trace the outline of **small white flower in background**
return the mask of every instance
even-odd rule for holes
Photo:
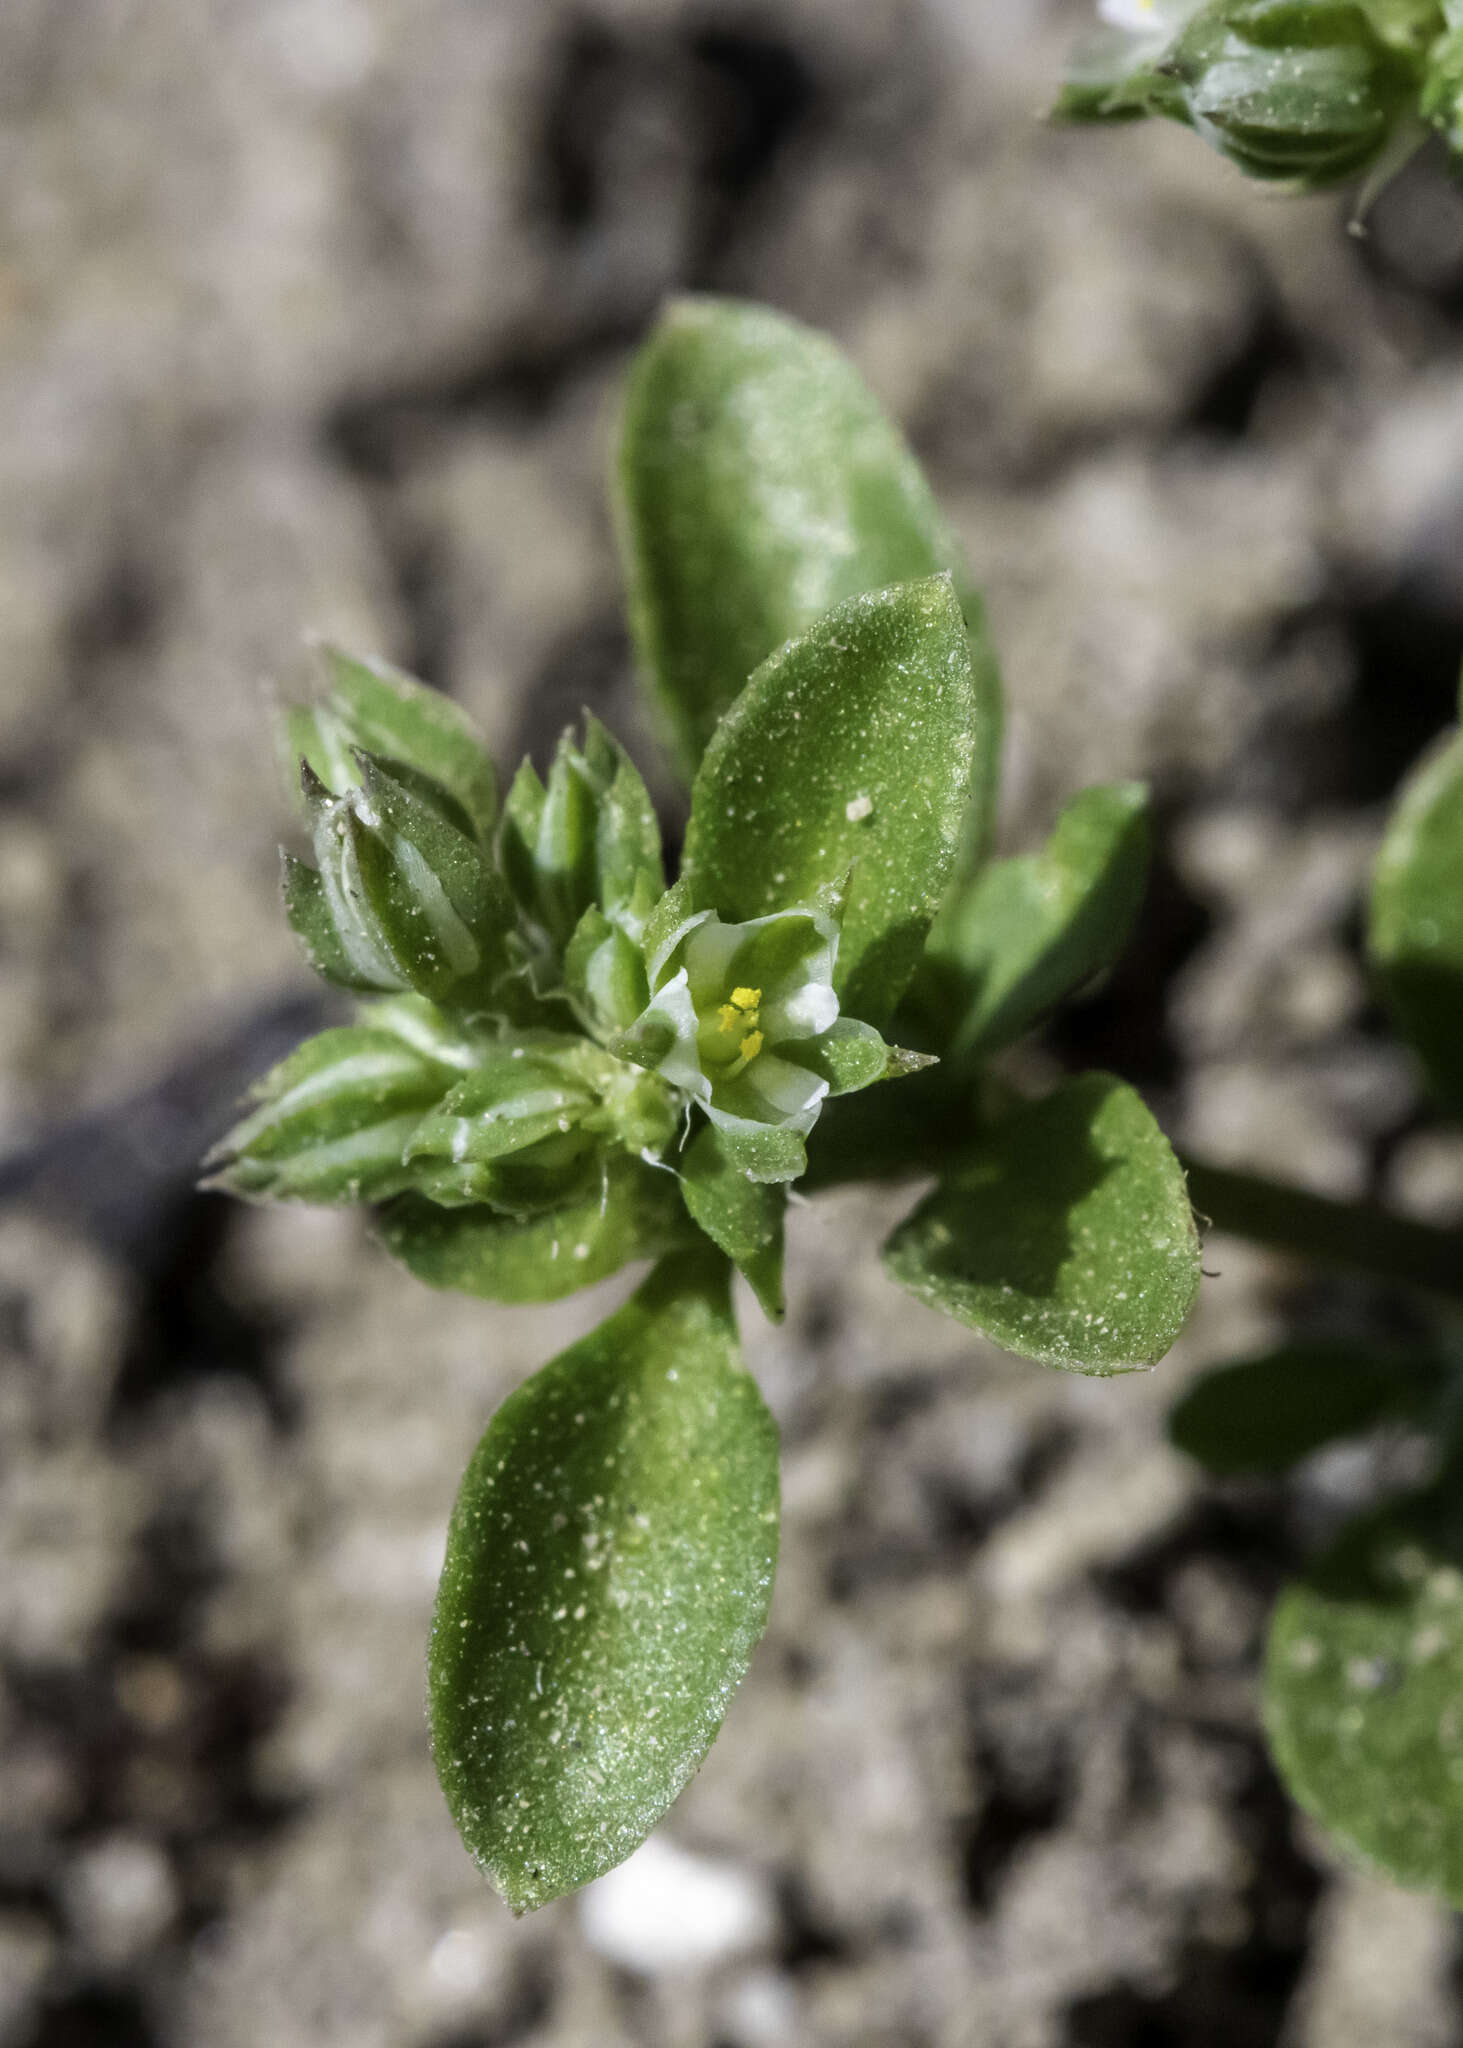
[[[1200,0],[1097,0],[1097,12],[1101,20],[1109,26],[1131,33],[1155,37],[1168,35],[1196,11]]]

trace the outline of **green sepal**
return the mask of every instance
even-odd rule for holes
[[[533,1148],[542,1163],[574,1167],[587,1143],[574,1129],[595,1106],[595,1093],[573,1074],[568,1064],[531,1047],[502,1043],[485,1052],[479,1064],[453,1088],[417,1126],[406,1145],[405,1159],[433,1161],[437,1176],[429,1190],[440,1200],[444,1191],[461,1201],[494,1201],[492,1169],[498,1161]],[[546,1160],[541,1141],[572,1138],[573,1143],[551,1146]]]
[[[1172,1345],[1198,1293],[1200,1249],[1182,1172],[1159,1128],[1136,1092],[1111,1075],[1087,1074],[997,1122],[892,1236],[884,1252],[890,1274],[915,1297],[1020,1355],[1064,1369],[1102,1375],[1150,1366]]]
[[[582,768],[596,799],[594,880],[595,902],[608,913],[634,920],[665,892],[660,826],[643,779],[623,747],[592,713],[586,713]]]
[[[425,998],[408,992],[361,1002],[357,1007],[358,1022],[373,1029],[390,1033],[425,1056],[461,1074],[471,1071],[494,1041],[464,1030],[460,1019],[448,1016]]]
[[[664,888],[659,826],[642,778],[625,752],[596,718],[586,713],[584,744],[578,745],[571,730],[562,735],[545,785],[525,761],[516,777],[505,810],[499,853],[514,894],[554,947],[563,947],[590,906],[596,906],[633,932]]]
[[[388,761],[396,772],[411,771],[442,786],[469,820],[471,831],[486,845],[497,815],[496,773],[474,724],[454,702],[387,664],[355,657],[327,644],[320,647],[331,685],[329,697],[321,704],[290,707],[284,721],[293,783],[302,756],[326,787],[339,796],[360,779],[353,753],[359,748]]]
[[[362,994],[400,984],[372,977],[354,961],[340,937],[320,872],[287,851],[282,850],[282,892],[287,919],[315,972],[333,984]]]
[[[400,1196],[377,1213],[377,1233],[388,1252],[425,1284],[500,1302],[540,1302],[560,1299],[609,1275],[631,1259],[655,1256],[689,1240],[691,1229],[673,1172],[644,1164],[623,1151],[601,1150],[592,1186],[581,1198],[542,1214],[518,1217],[481,1206],[446,1208],[413,1193]]]
[[[525,758],[518,768],[505,801],[497,839],[498,862],[513,895],[528,913],[538,916],[537,849],[546,799],[545,787],[529,760]]]
[[[840,1016],[821,1038],[803,1043],[798,1049],[800,1062],[829,1083],[829,1097],[838,1097],[883,1081],[905,1077],[938,1063],[936,1057],[887,1044],[874,1028],[854,1018]]]
[[[1388,1352],[1354,1343],[1316,1341],[1290,1344],[1266,1355],[1221,1366],[1198,1379],[1171,1411],[1168,1426],[1172,1442],[1218,1476],[1282,1472],[1320,1447],[1388,1422],[1420,1415],[1439,1389],[1442,1369],[1431,1354]]]
[[[1413,60],[1382,41],[1365,9],[1353,0],[1213,0],[1185,26],[1164,54],[1162,69],[1182,90],[1185,115],[1198,132],[1251,177],[1313,190],[1354,178],[1382,154],[1402,117],[1416,108],[1420,78]]]
[[[529,1911],[601,1874],[637,1848],[703,1761],[765,1625],[777,1559],[778,1432],[737,1347],[725,1262],[700,1239],[700,1249],[661,1264],[622,1309],[532,1377],[499,1408],[469,1464],[454,1508],[429,1648],[429,1697],[434,1759],[450,1811],[474,1859],[516,1914]]]
[[[1263,1681],[1263,1720],[1278,1768],[1292,1795],[1348,1848],[1395,1881],[1463,1905],[1463,1495],[1454,1470],[1426,1492],[1353,1523],[1330,1553],[1282,1593],[1272,1620]]]
[[[986,1056],[1022,1035],[1067,996],[1113,964],[1130,936],[1145,890],[1150,848],[1148,791],[1141,783],[1098,785],[1081,792],[1063,809],[1047,843],[1038,854],[991,862],[954,902],[946,905],[931,937],[930,956],[934,970],[954,969],[968,1003],[951,1048],[958,1057]]]
[[[806,1136],[798,1131],[783,1125],[721,1120],[716,1125],[719,1145],[731,1168],[752,1182],[769,1184],[790,1182],[800,1177],[807,1167]]]
[[[681,876],[697,908],[716,909],[727,921],[745,921],[809,901],[852,869],[834,984],[845,1011],[879,1026],[886,1021],[913,971],[958,854],[973,781],[977,710],[963,619],[949,579],[942,577],[853,599],[823,617],[807,634],[778,651],[758,670],[714,734],[696,777]]]
[[[1398,1027],[1418,1055],[1432,1092],[1447,1112],[1463,1115],[1463,734],[1456,733],[1415,771],[1402,788],[1378,856],[1370,903],[1369,948],[1372,965]]]
[[[449,935],[439,939],[443,951],[462,961],[462,974],[489,984],[506,965],[506,942],[515,920],[511,897],[494,862],[479,843],[459,829],[453,815],[457,807],[435,801],[435,784],[399,778],[373,756],[358,755],[364,797],[379,821],[375,827],[389,843],[397,865],[416,890],[433,922]],[[466,940],[458,936],[456,923],[465,928]],[[436,904],[436,889],[446,904]],[[455,913],[455,924],[445,913]]]
[[[564,952],[564,988],[581,1017],[598,1036],[607,1039],[631,1026],[649,1001],[649,991],[642,948],[595,905],[584,912]]]
[[[458,1075],[452,1067],[427,1057],[388,1031],[358,1026],[328,1030],[306,1041],[253,1086],[250,1094],[256,1106],[212,1149],[205,1160],[206,1185],[257,1201],[298,1201],[336,1205],[381,1199],[412,1185],[413,1173],[404,1163],[404,1149],[425,1111],[451,1088]]]
[[[513,906],[486,851],[453,821],[446,806],[433,800],[431,783],[409,788],[374,757],[356,756],[362,784],[335,798],[304,762],[302,781],[311,824],[321,888],[339,950],[357,988],[411,989],[437,1002],[449,998],[486,1008],[494,985],[507,966]]]
[[[715,1125],[705,1124],[680,1160],[681,1190],[688,1211],[696,1223],[733,1262],[749,1282],[765,1314],[774,1322],[782,1321],[785,1311],[783,1289],[784,1222],[787,1198],[784,1184],[755,1181],[737,1164]]]

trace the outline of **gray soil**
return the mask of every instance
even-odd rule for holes
[[[1194,1150],[1446,1219],[1463,1211],[1463,1148],[1427,1128],[1359,969],[1356,904],[1390,787],[1451,712],[1463,621],[1463,199],[1425,156],[1383,197],[1360,239],[1335,200],[1267,200],[1181,132],[1058,133],[1038,121],[1081,12],[998,0],[725,0],[9,0],[0,12],[0,1124],[10,1205],[0,1236],[0,2045],[38,2048],[1443,2048],[1462,2039],[1452,1916],[1346,1868],[1280,1793],[1257,1736],[1255,1670],[1268,1601],[1286,1570],[1407,1463],[1405,1443],[1318,1459],[1289,1487],[1213,1487],[1164,1444],[1165,1408],[1196,1370],[1293,1329],[1407,1329],[1408,1304],[1211,1237],[1201,1309],[1156,1374],[1098,1384],[1025,1367],[905,1300],[879,1275],[877,1245],[909,1194],[839,1195],[797,1212],[786,1327],[746,1320],[750,1354],[785,1433],[784,1552],[771,1629],[712,1756],[663,1829],[741,1904],[674,1939],[643,1883],[616,1938],[573,1900],[515,1924],[474,1875],[450,1827],[426,1755],[421,1655],[447,1508],[474,1437],[501,1396],[625,1291],[514,1312],[430,1294],[387,1266],[353,1214],[249,1211],[191,1192],[194,1163],[246,1080],[325,1014],[276,905],[275,843],[289,828],[267,730],[271,688],[304,676],[307,627],[410,665],[472,707],[506,766],[588,704],[654,762],[630,676],[601,481],[618,378],[662,294],[688,288],[760,296],[833,330],[913,435],[988,592],[1011,697],[1006,843],[1033,844],[1063,796],[1094,777],[1150,777],[1162,820],[1155,889],[1128,963],[1025,1058],[1033,1084],[1085,1063],[1126,1074]]]

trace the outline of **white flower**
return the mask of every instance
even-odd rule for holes
[[[689,1099],[700,1103],[717,1126],[732,1132],[776,1125],[806,1134],[813,1127],[830,1083],[818,1069],[818,1044],[839,1020],[839,1001],[831,983],[840,939],[837,923],[821,911],[798,908],[739,924],[725,924],[715,912],[702,911],[683,919],[646,960],[652,999],[627,1036],[646,1065]]]

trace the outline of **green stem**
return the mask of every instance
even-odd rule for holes
[[[1345,1268],[1463,1301],[1463,1235],[1400,1217],[1370,1203],[1337,1201],[1280,1183],[1184,1158],[1190,1197],[1197,1212],[1217,1229],[1336,1267]]]

